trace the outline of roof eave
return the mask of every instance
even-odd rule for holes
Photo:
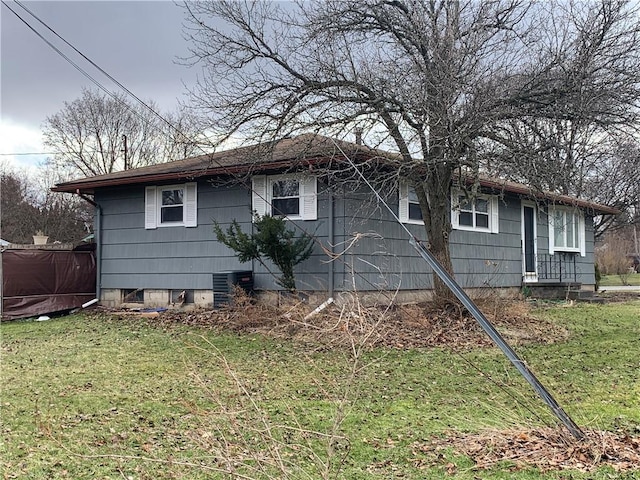
[[[291,160],[282,160],[282,161],[254,164],[247,164],[232,166],[221,166],[190,170],[191,171],[156,173],[144,175],[138,175],[119,178],[113,178],[90,180],[74,181],[59,184],[51,188],[53,192],[94,194],[96,189],[108,187],[154,183],[179,180],[187,180],[220,175],[232,175],[253,172],[263,172],[292,166]],[[298,167],[309,167],[330,161],[332,159],[325,157],[318,157],[299,161]]]
[[[569,206],[576,206],[585,209],[588,213],[608,215],[618,215],[622,212],[616,208],[588,201],[565,195],[548,192],[537,191],[525,185],[504,182],[499,180],[484,179],[480,179],[480,186],[497,190],[502,190],[534,199],[538,199]]]

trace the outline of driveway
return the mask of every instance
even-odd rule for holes
[[[603,292],[640,292],[640,286],[605,286],[599,288],[598,292],[602,293]]]

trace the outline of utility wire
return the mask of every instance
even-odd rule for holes
[[[36,35],[57,53],[93,83],[101,90],[110,96],[114,96],[111,92],[99,82],[96,80],[51,42],[47,39],[30,24],[3,0],[2,0],[2,4],[7,8]],[[14,2],[18,4],[20,2]]]
[[[24,18],[10,6],[5,0],[1,0],[2,4],[7,8],[39,38],[44,42],[85,77],[108,96],[125,107],[144,122],[148,121],[139,111],[133,109],[131,105],[124,101],[91,75],[37,30]],[[46,23],[41,20],[26,7],[19,2],[14,0],[16,4],[20,5],[24,9],[31,15],[53,32],[68,45],[70,44],[49,27]],[[135,98],[154,114],[160,118],[174,129],[186,137],[189,138],[181,132],[169,122],[152,109],[152,108],[134,95]],[[131,95],[133,95],[128,89],[126,91]],[[85,59],[88,58],[81,54]],[[199,146],[196,142],[193,143]]]
[[[161,115],[124,85],[78,49],[59,34],[55,30],[42,20],[18,0],[13,1],[22,8],[58,38],[89,63],[139,103],[152,113],[159,119],[176,132],[188,138],[184,133]]]

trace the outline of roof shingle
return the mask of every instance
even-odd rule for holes
[[[51,190],[59,192],[93,194],[95,189],[126,185],[157,183],[206,177],[247,174],[287,168],[298,165],[312,165],[344,160],[344,153],[353,160],[362,159],[384,159],[388,161],[398,160],[398,155],[352,143],[314,134],[305,134],[296,137],[235,148],[176,161],[75,180],[58,184]],[[481,186],[495,190],[508,192],[535,199],[542,199],[560,204],[577,206],[599,214],[619,214],[618,209],[568,196],[547,192],[538,192],[523,184],[482,176],[479,181]]]

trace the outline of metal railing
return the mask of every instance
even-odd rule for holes
[[[557,252],[554,254],[541,254],[533,255],[533,257],[525,255],[525,264],[530,265],[535,262],[537,269],[537,275],[539,280],[554,280],[560,282],[577,282],[576,253]]]

